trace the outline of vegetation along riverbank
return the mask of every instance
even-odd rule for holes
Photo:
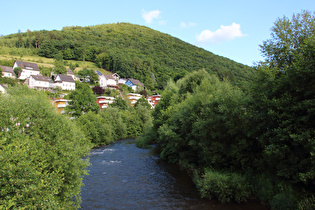
[[[74,82],[75,89],[61,91],[68,98],[62,99],[69,103],[62,114],[57,113],[48,96],[55,98],[61,89],[55,86],[55,92],[40,91],[29,88],[20,80],[0,76],[0,83],[8,86],[0,96],[0,208],[53,209],[75,209],[81,207],[80,189],[89,164],[87,157],[91,148],[129,137],[138,137],[136,141],[139,147],[147,147],[153,143],[159,145],[161,157],[189,171],[202,197],[227,202],[242,202],[252,198],[257,199],[273,209],[315,209],[315,141],[314,137],[315,113],[315,16],[311,12],[303,11],[290,19],[285,17],[277,20],[272,28],[271,39],[264,41],[260,47],[265,60],[249,67],[211,53],[173,37],[148,28],[127,23],[110,24],[87,27],[66,27],[59,31],[31,31],[0,37],[0,64],[6,68],[13,65],[17,57],[33,59],[42,66],[35,71],[55,85],[59,82],[50,78],[66,72],[66,66],[73,70],[74,75],[80,75],[81,81]],[[140,100],[133,106],[124,99],[127,92],[141,92],[123,85],[114,90],[108,88],[106,94],[99,86],[95,70],[104,75],[118,73],[121,78],[133,78],[142,81],[146,88],[142,95],[161,93],[161,100],[152,110],[145,100]],[[96,103],[98,95],[115,97],[114,102],[103,109]],[[16,68],[16,77],[20,76],[21,68]]]

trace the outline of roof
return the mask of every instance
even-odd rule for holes
[[[129,78],[128,80],[135,85],[139,85],[143,87],[144,87],[143,83],[142,83],[138,80],[137,79]]]
[[[75,82],[72,76],[68,75],[59,74],[55,77],[58,78],[59,77],[61,81],[67,82],[71,82],[75,83]]]
[[[94,71],[100,76],[104,75],[99,71]]]
[[[18,67],[22,68],[23,69],[27,69],[31,68],[31,69],[36,71],[40,71],[40,70],[37,64],[36,63],[32,63],[23,61],[20,61],[16,60],[15,62],[17,63]]]
[[[50,77],[48,77],[40,75],[31,75],[31,78],[32,76],[35,80],[39,81],[43,81],[48,82],[52,81]]]
[[[15,74],[12,67],[9,67],[0,65],[0,69],[1,68],[3,72],[8,72],[13,74],[14,76]]]
[[[106,79],[110,79],[115,80],[115,76],[114,78],[113,75],[109,74],[105,74],[107,75],[104,75]]]
[[[70,75],[74,75],[73,71],[71,69],[67,69],[67,74]]]

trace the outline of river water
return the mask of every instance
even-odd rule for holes
[[[254,201],[241,204],[223,204],[205,199],[201,199],[190,177],[176,166],[160,160],[160,158],[147,149],[142,149],[135,147],[134,140],[130,139],[117,142],[111,145],[98,148],[92,150],[90,157],[91,166],[89,168],[89,175],[83,178],[85,186],[82,187],[82,201],[81,208],[84,209],[208,209],[212,210],[216,209],[253,209],[257,210],[266,208]]]

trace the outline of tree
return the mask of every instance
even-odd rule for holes
[[[271,38],[263,42],[263,45],[260,46],[262,54],[263,54],[266,60],[265,62],[271,67],[277,67],[280,71],[290,66],[294,60],[294,51],[298,50],[303,46],[306,39],[315,34],[315,15],[310,12],[306,11],[302,11],[302,12],[292,16],[292,18],[290,21],[287,17],[279,18],[271,29]]]
[[[90,149],[90,145],[87,141],[81,130],[76,127],[73,121],[64,116],[57,114],[44,92],[34,90],[30,89],[25,86],[18,86],[8,89],[8,95],[0,97],[0,128],[2,128],[0,134],[0,160],[1,164],[0,171],[0,208],[5,209],[9,208],[16,209],[71,209],[80,207],[80,192],[82,184],[82,178],[86,173],[86,169],[88,162],[85,158]]]
[[[119,108],[120,109],[125,110],[127,109],[127,105],[126,101],[122,98],[118,96],[118,97],[115,98],[114,103],[110,104],[110,106]]]
[[[92,84],[94,84],[98,83],[99,79],[99,78],[96,72],[92,70],[90,70],[86,68],[83,68],[85,69],[79,71],[78,74],[85,82],[88,81]]]
[[[54,61],[54,67],[55,65],[54,73],[57,74],[66,74],[67,72],[66,67],[65,67],[63,58],[62,54],[57,54],[56,56],[55,54]]]
[[[17,67],[13,69],[14,72],[17,79],[19,77],[21,72],[22,72],[22,69],[19,67]]]
[[[99,105],[96,102],[96,97],[93,93],[92,89],[90,88],[88,84],[84,83],[76,82],[76,90],[72,91],[69,95],[69,99],[72,101],[69,101],[69,106],[66,107],[66,110],[70,112],[70,114],[74,117],[78,117],[90,111],[97,113],[100,109]]]
[[[105,93],[105,89],[103,89],[103,88],[99,86],[95,86],[94,88],[93,86],[93,92],[96,94],[101,96],[102,95]]]
[[[291,21],[285,17],[276,21],[271,34],[272,38],[268,40],[261,46],[261,50],[266,59],[257,69],[257,77],[253,83],[252,88],[253,105],[251,106],[255,119],[253,132],[265,149],[263,155],[266,166],[271,173],[295,183],[305,184],[310,189],[315,187],[315,161],[314,157],[315,145],[315,136],[314,132],[315,118],[314,109],[315,111],[315,88],[314,84],[315,78],[315,70],[314,66],[315,60],[315,16],[305,10],[301,13],[293,16]]]
[[[4,76],[3,75],[2,71],[3,73],[3,71],[1,67],[0,68],[0,77]]]

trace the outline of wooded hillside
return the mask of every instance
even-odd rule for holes
[[[14,34],[6,36],[0,38],[0,46],[16,48],[32,48],[38,55],[49,58],[52,58],[58,54],[62,54],[65,60],[83,60],[95,62],[100,67],[116,73],[123,77],[131,77],[142,80],[149,89],[164,87],[169,78],[177,79],[181,78],[189,72],[197,70],[204,69],[211,74],[216,74],[221,78],[227,78],[233,82],[238,83],[251,77],[252,72],[252,68],[217,55],[187,43],[169,35],[146,27],[127,23],[118,23],[116,24],[108,24],[85,27],[65,27],[60,31],[46,31],[46,30]]]

